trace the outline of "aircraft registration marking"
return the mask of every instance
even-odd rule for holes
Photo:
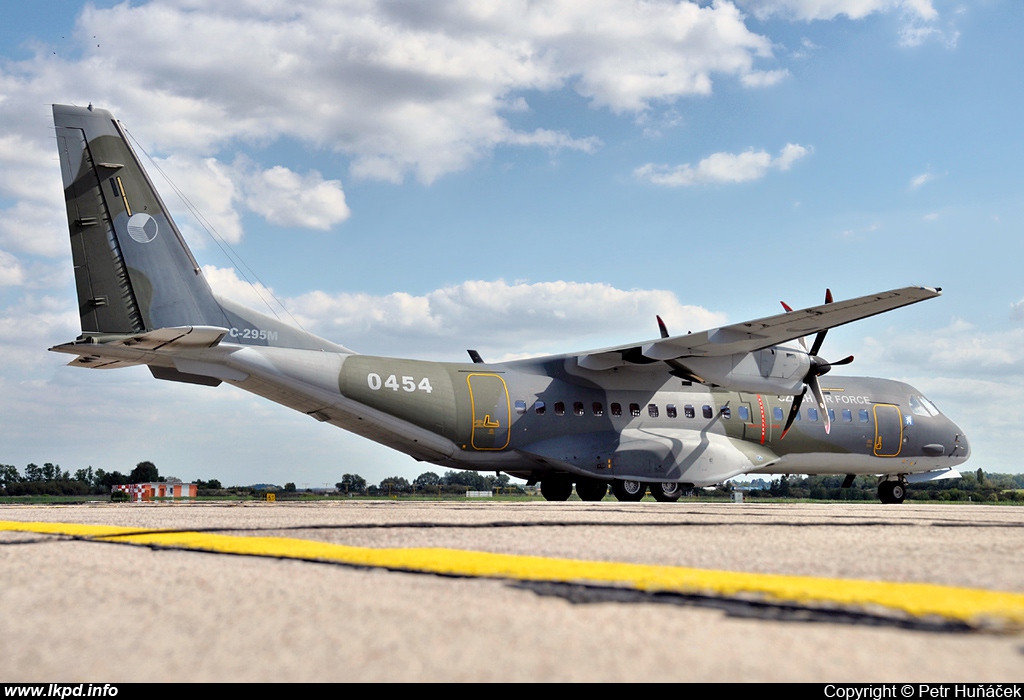
[[[372,372],[367,375],[367,383],[370,390],[379,391],[382,387],[387,388],[397,392],[400,388],[406,392],[411,393],[417,391],[423,391],[427,393],[431,393],[433,389],[428,377],[424,377],[417,382],[416,378],[412,376],[403,375],[399,384],[399,379],[393,374],[389,375],[386,380],[382,380],[381,375]]]
[[[773,601],[815,605],[837,605],[859,609],[879,606],[918,617],[937,616],[981,628],[994,623],[1015,629],[1024,628],[1024,594],[921,583],[890,582],[708,570],[674,566],[575,560],[437,548],[364,548],[293,538],[237,536],[175,530],[142,530],[129,527],[59,523],[0,521],[0,531],[32,532],[104,542],[181,550],[292,559],[453,576],[623,586],[649,592],[668,592],[729,597],[757,595]]]

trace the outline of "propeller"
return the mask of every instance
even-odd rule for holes
[[[809,388],[824,419],[826,435],[830,433],[831,421],[824,399],[818,378],[830,371],[833,366],[839,366],[852,363],[854,359],[852,355],[835,362],[828,362],[818,355],[827,333],[827,328],[817,333],[808,353],[810,361],[810,367],[804,378],[804,388],[802,392],[794,397],[792,406],[780,439],[784,439],[795,420],[803,399]],[[826,289],[825,304],[833,303],[833,297],[830,289]],[[793,310],[783,301],[782,306],[789,312]],[[803,338],[801,342],[806,350]]]
[[[665,363],[672,368],[671,374],[687,381],[701,383],[706,383],[703,378],[695,374],[681,363],[676,360],[665,360]],[[670,334],[665,323],[659,314],[655,316],[659,327],[661,338],[669,338]]]

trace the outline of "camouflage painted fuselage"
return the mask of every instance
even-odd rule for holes
[[[157,378],[215,386],[226,382],[431,463],[455,468],[502,471],[553,485],[555,499],[567,498],[566,483],[591,497],[603,495],[604,483],[647,482],[664,497],[667,484],[711,485],[742,473],[880,474],[903,483],[906,475],[950,469],[970,456],[963,432],[909,385],[880,379],[834,378],[824,388],[822,403],[792,410],[794,398],[821,390],[817,378],[831,368],[816,352],[826,329],[938,296],[937,288],[907,287],[809,308],[683,336],[672,336],[584,353],[502,363],[444,363],[366,356],[214,295],[118,122],[107,111],[57,105],[53,108],[83,332],[77,340],[51,349],[78,356],[70,364],[99,369],[145,364]],[[818,340],[810,351],[783,344],[814,332]],[[797,420],[783,441],[782,430],[790,415]],[[830,432],[821,411],[832,411]]]

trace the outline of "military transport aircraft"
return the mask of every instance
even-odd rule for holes
[[[819,355],[827,329],[938,296],[939,288],[908,287],[837,302],[828,293],[824,304],[764,318],[674,337],[659,320],[660,338],[591,351],[490,364],[470,350],[471,363],[443,363],[362,355],[213,294],[120,125],[107,110],[54,105],[53,112],[65,194],[82,329],[79,339],[50,349],[77,356],[70,365],[102,369],[146,364],[155,378],[213,386],[228,383],[433,464],[453,468],[504,472],[537,484],[547,500],[568,500],[574,487],[581,500],[600,501],[610,489],[620,501],[640,501],[649,490],[657,501],[676,501],[684,490],[716,484],[741,474],[845,474],[848,487],[856,475],[878,475],[881,501],[902,503],[908,482],[960,476],[954,468],[970,456],[964,432],[912,386],[892,380],[838,377],[822,387],[818,377],[853,357],[830,363]],[[815,334],[810,349],[803,339]]]

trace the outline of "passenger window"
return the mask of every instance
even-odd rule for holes
[[[693,405],[688,404],[684,406],[684,416],[687,418],[695,418],[695,409]]]
[[[584,415],[584,404],[578,401],[573,403],[574,413],[579,416]]]
[[[809,421],[818,421],[818,413],[817,409],[813,408],[808,408],[808,417]]]
[[[829,420],[833,423],[836,419],[835,414],[833,409],[828,409]]]
[[[630,403],[630,412],[631,416],[636,417],[640,417],[640,409],[639,405],[635,403]]]
[[[723,419],[731,419],[731,408],[727,406],[721,406],[720,409]]]
[[[907,413],[904,417],[904,424],[906,427],[910,427],[914,424],[914,420],[912,415],[908,414]]]
[[[781,421],[783,418],[783,411],[781,407],[774,407],[772,415],[773,415],[773,420],[777,421]]]
[[[677,418],[677,411],[676,406],[672,404],[668,404],[666,408],[666,413],[669,418]]]
[[[659,407],[655,404],[648,404],[648,412],[650,417],[655,418],[659,417]]]
[[[526,405],[525,401],[521,400],[515,400],[515,409],[516,413],[521,415],[526,412]]]
[[[841,412],[843,422],[852,422],[852,411],[849,409],[843,409]]]
[[[746,421],[750,421],[750,412],[747,406],[743,405],[738,408],[738,416],[741,420]]]
[[[709,419],[713,418],[713,408],[709,405],[702,405],[702,414],[704,418]]]
[[[603,404],[600,402],[594,402],[592,405],[593,414],[596,416],[602,416],[604,411],[603,408]]]
[[[865,423],[869,422],[869,415],[867,409],[859,409],[859,418],[860,422]]]
[[[546,407],[543,401],[539,400],[535,402],[535,413],[538,415],[544,415],[546,411]]]
[[[563,402],[556,402],[554,405],[554,410],[555,414],[561,416],[565,414],[565,406]]]
[[[620,403],[610,403],[611,414],[614,416],[621,416],[622,412]]]

